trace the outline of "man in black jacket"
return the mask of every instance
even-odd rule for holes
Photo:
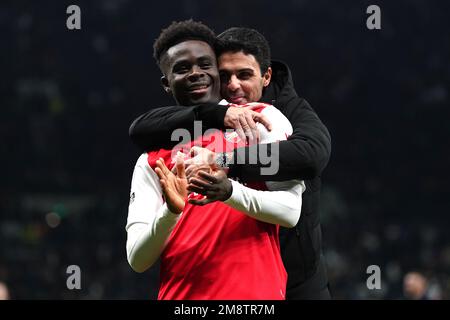
[[[264,38],[254,30],[243,28],[231,28],[219,35],[218,55],[230,52],[239,52],[254,57],[261,68],[261,75],[266,73],[270,63],[271,81],[267,86],[261,85],[261,93],[255,100],[273,104],[290,120],[294,130],[288,140],[267,145],[271,159],[279,159],[279,171],[274,175],[261,175],[261,168],[265,166],[257,154],[257,163],[251,164],[236,160],[244,155],[244,159],[249,159],[250,148],[237,149],[230,157],[235,160],[228,162],[228,177],[238,177],[243,181],[281,181],[296,178],[305,180],[306,190],[303,196],[302,214],[296,227],[291,229],[280,228],[280,242],[283,261],[288,272],[287,299],[326,299],[330,297],[325,263],[321,247],[321,232],[319,212],[320,190],[321,183],[320,176],[330,157],[331,147],[330,134],[309,104],[295,92],[289,68],[283,63],[275,61],[270,62],[270,50]],[[247,114],[244,121],[230,121],[229,111],[234,108],[218,105],[216,101],[192,106],[176,106],[153,109],[137,118],[131,126],[129,132],[133,141],[145,150],[166,147],[177,143],[171,140],[172,129],[181,128],[188,128],[193,132],[194,120],[202,120],[203,129],[213,128],[222,129],[229,127],[240,129],[247,134],[251,135],[252,120],[263,120],[253,114],[250,120]],[[222,83],[221,94],[227,97],[227,87]],[[255,38],[262,37],[263,41],[251,41]],[[235,97],[237,102],[253,102],[246,100],[242,101]]]

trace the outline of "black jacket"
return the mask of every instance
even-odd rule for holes
[[[272,61],[272,79],[270,85],[265,89],[261,101],[272,104],[280,110],[290,121],[293,127],[293,134],[285,141],[279,142],[279,172],[275,175],[260,175],[261,163],[253,164],[234,164],[230,166],[229,177],[238,177],[243,181],[288,180],[295,178],[305,180],[306,190],[303,196],[302,212],[297,227],[289,229],[280,228],[280,241],[282,257],[288,274],[287,299],[316,297],[316,292],[326,287],[328,282],[321,250],[321,231],[319,213],[320,187],[321,183],[320,176],[329,161],[331,149],[331,139],[328,131],[306,100],[299,97],[295,91],[289,68],[282,62]],[[195,120],[202,120],[203,129],[213,128],[224,129],[223,120],[228,107],[215,104],[207,104],[196,106],[175,106],[153,109],[137,118],[130,127],[129,132],[131,138],[142,150],[152,150],[158,148],[170,148],[179,142],[170,140],[173,129],[182,128],[188,129],[193,135],[193,124]],[[241,154],[236,149],[235,157]],[[268,148],[270,153],[272,149],[270,144]]]

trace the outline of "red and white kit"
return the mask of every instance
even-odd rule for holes
[[[185,208],[179,216],[169,211],[164,201],[158,177],[154,171],[156,160],[162,157],[170,170],[176,161],[172,157],[176,150],[159,150],[143,154],[138,160],[134,169],[131,187],[131,196],[126,229],[128,234],[127,245],[128,261],[137,260],[148,266],[161,259],[159,299],[211,299],[220,300],[237,299],[241,300],[260,299],[274,300],[285,299],[287,275],[281,259],[279,241],[279,225],[294,226],[300,217],[302,197],[305,187],[303,181],[293,180],[280,182],[250,183],[244,185],[232,180],[233,192],[230,198],[224,202],[216,202],[203,206],[192,205],[186,202]],[[256,110],[266,115],[272,124],[272,131],[268,132],[262,124],[257,124],[262,144],[286,139],[292,133],[292,126],[285,116],[274,107],[267,104]],[[216,152],[231,151],[235,148],[245,146],[236,133],[217,131],[191,142]]]

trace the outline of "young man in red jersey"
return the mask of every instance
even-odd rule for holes
[[[232,182],[233,187],[225,202],[217,201],[202,207],[183,201],[186,195],[183,166],[178,156],[177,165],[178,176],[175,180],[170,170],[175,164],[176,148],[153,150],[142,155],[137,162],[133,175],[127,229],[128,234],[127,247],[128,259],[134,270],[143,272],[161,257],[161,282],[158,299],[285,299],[287,276],[280,255],[278,232],[279,224],[290,228],[297,223],[301,208],[301,197],[305,185],[299,180],[250,184],[254,189]],[[219,78],[214,51],[214,34],[204,25],[191,21],[173,24],[161,34],[155,44],[155,55],[163,73],[163,84],[167,92],[171,92],[179,104],[192,105],[198,103],[219,101]],[[269,132],[260,127],[261,141],[267,143],[284,139],[292,133],[292,127],[287,119],[273,106],[261,105],[258,111],[271,119],[273,129]],[[202,147],[208,147],[211,151],[223,153],[247,145],[246,141],[231,138],[222,131],[217,131],[208,135],[201,136],[197,140]],[[190,202],[201,201],[201,195],[194,195]]]

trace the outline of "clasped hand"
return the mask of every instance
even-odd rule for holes
[[[225,171],[217,166],[213,160],[215,155],[214,153],[205,148],[193,147],[191,150],[191,159],[184,161],[181,156],[177,156],[175,165],[172,171],[169,170],[162,159],[157,160],[155,171],[159,177],[162,190],[168,207],[171,212],[178,214],[183,211],[188,193],[196,193],[205,196],[203,199],[188,199],[189,203],[197,205],[205,205],[212,202],[219,201],[223,201],[229,198],[232,193],[232,185]]]

